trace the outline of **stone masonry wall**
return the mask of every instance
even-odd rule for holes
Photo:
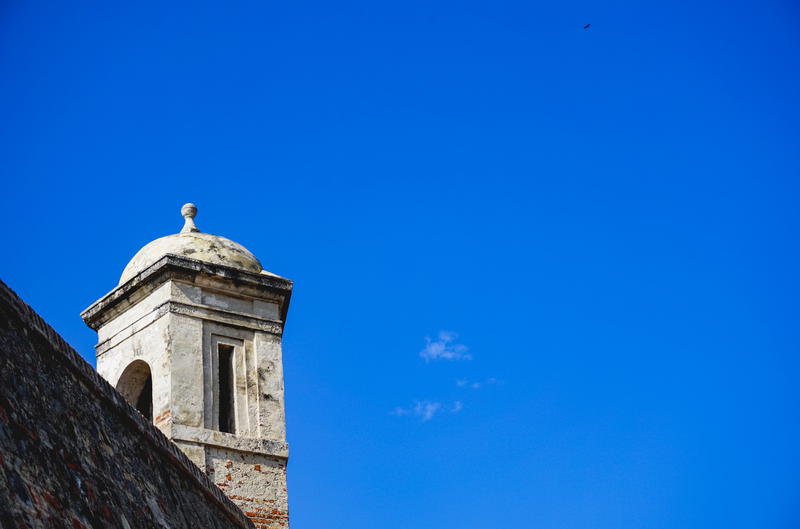
[[[217,447],[206,447],[206,467],[208,475],[245,514],[255,525],[257,529],[288,529],[289,523],[286,483],[286,461],[257,454],[239,452]]]
[[[120,395],[28,306],[0,281],[0,526],[4,529],[27,528],[114,529],[253,528],[253,524],[188,458],[157,429],[126,403]]]

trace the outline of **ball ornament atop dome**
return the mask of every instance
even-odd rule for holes
[[[197,227],[194,222],[194,218],[197,213],[197,208],[195,204],[191,203],[187,203],[182,206],[181,210],[181,214],[185,220],[181,233],[194,232],[198,232],[200,231]]]

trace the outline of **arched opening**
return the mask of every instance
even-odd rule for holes
[[[136,360],[125,368],[117,383],[116,388],[125,399],[129,403],[133,406],[144,416],[152,421],[153,419],[153,404],[152,377],[150,368],[148,364],[141,360]]]

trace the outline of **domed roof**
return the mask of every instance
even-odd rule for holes
[[[181,213],[185,220],[184,226],[180,233],[167,236],[154,240],[139,250],[125,268],[119,281],[120,285],[151,265],[165,255],[170,254],[186,257],[210,263],[232,267],[254,273],[273,275],[265,271],[256,257],[241,245],[224,237],[200,232],[193,220],[196,215],[197,209],[194,204],[189,203],[182,206]]]

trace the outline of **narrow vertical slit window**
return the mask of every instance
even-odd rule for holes
[[[218,344],[218,387],[219,403],[218,410],[219,414],[218,418],[219,430],[228,433],[235,433],[234,392],[234,371],[233,367],[234,351],[234,346],[223,344]]]

